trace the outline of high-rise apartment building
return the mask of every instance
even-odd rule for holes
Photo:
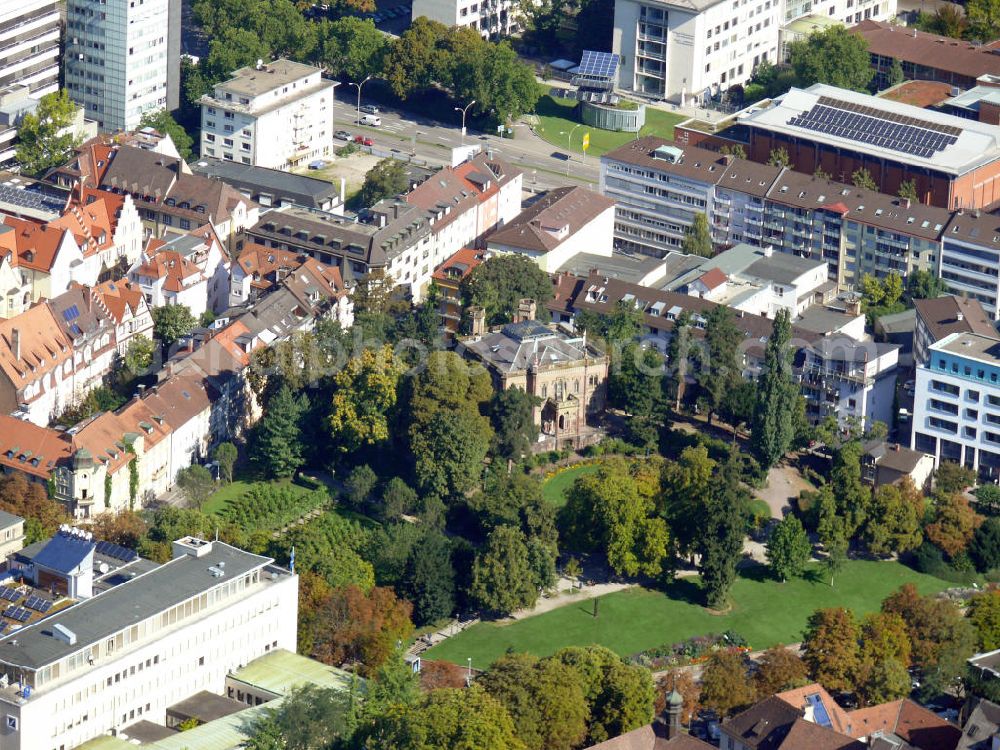
[[[0,3],[0,81],[0,91],[16,83],[28,87],[32,95],[39,96],[56,91],[58,87],[59,17],[56,0],[25,0],[21,2]]]
[[[16,128],[23,114],[35,108],[39,97],[57,90],[60,23],[56,0],[26,0],[22,2],[0,2],[0,164],[13,159]]]
[[[163,109],[174,110],[179,102],[180,0],[67,0],[65,59],[65,84],[72,98],[84,107],[87,118],[95,120],[103,131],[131,130],[137,127],[143,114]]]

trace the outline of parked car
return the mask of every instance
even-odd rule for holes
[[[361,135],[354,136],[354,142],[366,146],[373,146],[373,140],[369,137]]]
[[[360,111],[364,113],[375,115],[379,114],[379,107],[372,105],[360,105]]]
[[[339,130],[334,133],[334,137],[341,140],[347,141],[351,141],[353,138],[352,134],[347,131],[343,130]]]

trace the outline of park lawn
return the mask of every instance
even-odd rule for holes
[[[548,142],[565,152],[568,148],[574,153],[582,153],[582,137],[584,132],[590,132],[590,146],[587,152],[588,156],[598,157],[631,141],[639,136],[656,135],[673,140],[674,126],[686,118],[650,106],[646,107],[646,122],[640,133],[614,132],[582,125],[573,133],[571,148],[567,147],[567,135],[573,127],[579,123],[573,112],[576,102],[556,99],[544,94],[539,100],[535,110],[539,123],[534,131]]]
[[[566,494],[577,478],[595,473],[600,468],[600,464],[593,463],[581,465],[564,470],[545,480],[542,487],[542,495],[545,500],[557,508],[563,507],[568,500]]]
[[[918,573],[896,562],[850,561],[836,579],[836,588],[830,588],[828,578],[795,579],[782,584],[771,579],[763,567],[748,570],[735,582],[732,593],[733,607],[727,615],[714,615],[700,605],[700,588],[696,579],[677,579],[665,593],[640,587],[600,597],[599,617],[593,618],[593,600],[573,601],[556,610],[508,624],[481,623],[431,649],[425,656],[464,665],[470,656],[476,667],[483,668],[510,649],[545,657],[566,646],[603,645],[624,656],[661,645],[678,642],[689,637],[732,630],[746,638],[753,649],[799,642],[809,614],[819,608],[842,606],[852,608],[859,616],[878,609],[882,600],[905,583],[914,583],[920,592],[926,594],[949,588],[949,582]],[[820,573],[818,566],[810,572]]]

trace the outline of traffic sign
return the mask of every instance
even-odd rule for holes
[[[590,143],[590,135],[588,131],[583,136],[582,147],[585,152],[589,147]]]

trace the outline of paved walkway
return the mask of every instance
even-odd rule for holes
[[[573,588],[578,585],[576,580],[563,577],[559,579],[555,588],[558,593],[541,597],[533,608],[528,608],[516,611],[500,622],[511,620],[519,620],[542,614],[569,604],[583,600],[590,599],[628,589],[637,585],[633,583],[602,583],[590,585],[584,585],[580,588]]]
[[[770,509],[772,518],[780,519],[784,517],[786,510],[790,509],[790,505],[799,495],[801,491],[815,489],[812,485],[804,479],[800,473],[794,466],[786,465],[779,465],[769,470],[767,487],[754,490],[753,496],[767,503]]]

